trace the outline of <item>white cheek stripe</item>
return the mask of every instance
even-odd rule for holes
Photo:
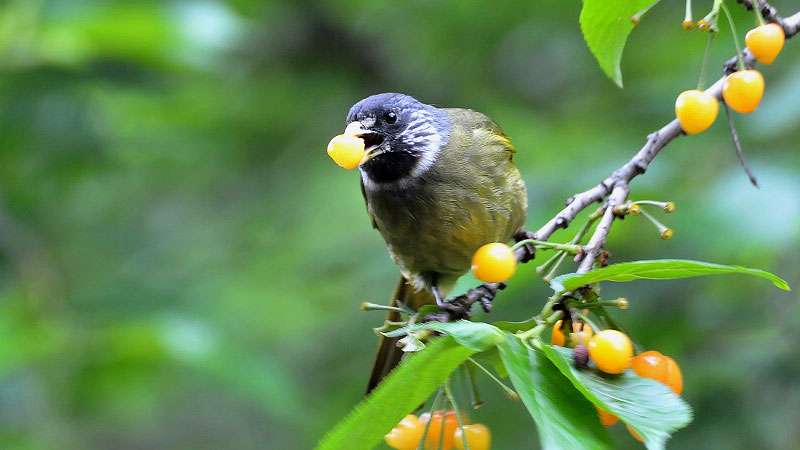
[[[434,130],[432,130],[433,134],[419,139],[415,141],[415,145],[419,145],[417,141],[421,140],[428,144],[421,146],[420,151],[421,158],[418,161],[411,173],[411,177],[418,177],[428,170],[436,160],[437,157],[442,146],[442,140],[440,135]],[[433,128],[432,126],[428,125],[428,128]]]
[[[438,133],[432,122],[433,118],[428,113],[423,111],[420,117],[413,120],[405,130],[409,135],[416,135],[416,138],[405,142],[407,144],[414,146],[420,157],[414,168],[409,175],[394,182],[384,183],[376,183],[372,181],[364,170],[360,170],[363,183],[366,189],[371,190],[377,190],[388,187],[403,188],[413,183],[414,179],[425,173],[435,162],[441,149],[444,144],[441,133]],[[366,122],[362,122],[366,128]]]

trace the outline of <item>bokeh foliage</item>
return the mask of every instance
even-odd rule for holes
[[[386,301],[398,276],[377,233],[370,228],[354,174],[335,167],[323,152],[328,139],[342,130],[348,106],[371,93],[397,90],[434,104],[471,107],[487,113],[501,124],[519,151],[517,161],[529,185],[529,226],[536,228],[562,205],[564,197],[594,184],[638,149],[647,133],[672,118],[675,94],[695,86],[707,35],[682,31],[683,2],[665,2],[652,10],[632,33],[621,65],[627,86],[621,91],[604,77],[582,40],[577,22],[580,2],[376,1],[85,1],[6,0],[0,3],[0,436],[1,448],[254,448],[307,449],[361,398],[376,341],[371,329],[382,317],[357,310],[363,300]],[[641,345],[673,356],[684,368],[686,398],[697,418],[669,442],[679,448],[794,448],[800,445],[797,343],[800,338],[798,298],[756,278],[727,276],[683,281],[646,281],[605,287],[604,295],[630,297],[632,308],[617,315]],[[665,243],[645,221],[633,217],[614,226],[609,242],[615,260],[687,258],[764,268],[800,287],[800,152],[800,44],[790,41],[773,67],[761,67],[768,83],[765,99],[754,114],[734,118],[762,188],[752,189],[735,159],[723,118],[705,134],[675,141],[633,185],[632,197],[676,201],[677,212],[663,218],[677,233]],[[512,403],[486,383],[487,404],[471,416],[490,425],[498,449],[528,448],[536,444],[535,433],[521,403]],[[522,270],[497,300],[493,320],[523,320],[539,310],[549,289]],[[712,52],[712,69],[734,53],[725,24]],[[632,448],[639,445],[617,426],[614,442]],[[752,24],[752,16],[734,5],[740,31]],[[774,1],[779,10],[793,13],[794,1]],[[711,3],[695,2],[697,18]]]

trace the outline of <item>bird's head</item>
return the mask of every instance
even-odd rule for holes
[[[366,154],[360,167],[365,184],[386,184],[421,175],[433,164],[442,146],[446,143],[450,133],[450,120],[445,112],[432,106],[424,104],[409,96],[395,93],[385,93],[371,96],[360,101],[351,108],[347,118],[347,127],[344,134],[362,138],[365,144]]]

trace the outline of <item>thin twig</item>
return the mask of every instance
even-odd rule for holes
[[[756,177],[752,172],[743,154],[742,149],[729,107],[724,101],[722,103],[725,110],[729,127],[730,133],[732,137],[734,147],[740,162],[750,181],[755,187],[759,187]]]

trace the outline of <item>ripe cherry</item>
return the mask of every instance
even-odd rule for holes
[[[425,449],[439,449],[441,438],[441,450],[452,450],[454,442],[454,434],[458,426],[458,421],[454,410],[442,411],[434,411],[433,420],[430,413],[424,413],[419,418],[422,431],[430,420],[428,432],[425,438]],[[442,433],[442,427],[444,427],[444,431]]]
[[[746,44],[757,61],[768,65],[772,63],[778,55],[783,47],[785,39],[785,35],[782,27],[774,23],[770,23],[756,27],[747,33],[745,39]]]
[[[755,70],[742,70],[729,75],[726,79],[723,85],[723,96],[726,103],[734,110],[741,113],[750,113],[756,109],[763,95],[764,89],[764,79],[760,72]]]
[[[601,331],[592,337],[588,346],[590,356],[600,370],[610,374],[617,374],[621,373],[628,368],[633,352],[633,347],[628,337],[620,331],[609,329]]]
[[[683,381],[681,372],[676,362],[671,358],[663,355],[656,351],[647,351],[638,355],[631,360],[631,367],[637,375],[644,377],[653,379],[667,385],[679,396],[682,391]]]
[[[688,90],[683,92],[677,97],[675,105],[676,116],[680,123],[682,129],[688,134],[698,134],[710,127],[716,119],[719,109],[719,104],[717,99],[708,93],[697,90]]]
[[[424,432],[424,426],[415,415],[411,414],[405,417],[400,423],[384,436],[386,443],[391,447],[398,450],[416,450]]]
[[[551,344],[558,346],[565,346],[565,342],[569,348],[579,344],[587,345],[593,333],[591,328],[588,324],[580,322],[572,322],[572,327],[573,331],[569,335],[569,340],[568,342],[562,330],[563,322],[562,320],[558,320],[553,327],[551,339]]]
[[[599,419],[602,425],[609,426],[613,425],[619,421],[619,418],[611,413],[600,408],[595,406],[598,412]]]
[[[464,440],[465,436],[470,450],[489,450],[491,446],[491,434],[489,428],[482,424],[474,424],[472,425],[464,425],[462,429],[456,429],[454,437],[455,448],[461,450],[465,449]]]
[[[362,139],[354,136],[346,135],[337,135],[329,143],[327,149],[328,155],[340,166],[346,169],[352,169],[358,166],[360,162],[363,158],[365,153],[365,145]]]
[[[636,439],[641,442],[644,442],[643,438],[632,428],[630,426],[626,425],[627,428],[631,435]]]
[[[508,245],[501,243],[490,243],[479,248],[474,254],[472,258],[472,270],[475,277],[485,282],[501,282],[505,281],[512,276],[515,271],[517,262],[513,251]]]

